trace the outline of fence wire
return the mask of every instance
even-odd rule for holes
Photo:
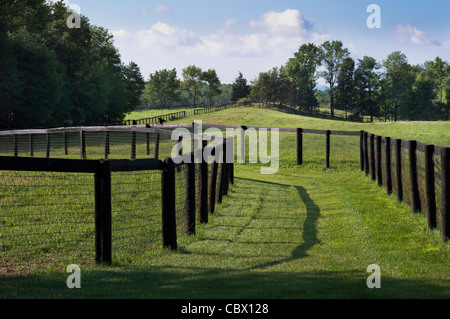
[[[75,261],[79,264],[93,263],[94,259],[95,202],[93,194],[94,188],[94,180],[92,174],[74,173],[25,172],[0,171],[0,272],[18,272],[50,268],[60,265],[67,265]]]
[[[149,250],[161,246],[162,237],[161,232],[161,171],[146,171],[114,172],[111,173],[111,198],[112,232],[112,247],[113,257],[120,260],[128,257],[133,254],[143,253]]]

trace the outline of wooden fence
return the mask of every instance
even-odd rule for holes
[[[158,159],[161,155],[160,142],[163,137],[171,136],[172,130],[179,127],[192,128],[194,123],[187,124],[155,125],[149,128],[145,125],[101,127],[64,128],[44,130],[0,131],[0,147],[5,149],[5,143],[9,143],[7,149],[12,150],[14,157],[0,157],[0,170],[12,170],[16,169],[39,171],[51,170],[64,172],[73,170],[94,173],[96,177],[96,211],[109,210],[108,200],[109,178],[107,172],[121,170],[154,169],[162,171],[161,209],[173,211],[174,170],[176,175],[181,166],[187,173],[184,191],[186,209],[192,214],[192,206],[195,201],[198,222],[207,222],[208,214],[213,212],[215,204],[221,201],[221,196],[227,192],[229,182],[233,180],[233,166],[222,165],[220,169],[216,166],[199,163],[194,166],[187,164],[181,165],[173,163],[175,158],[167,159],[163,162]],[[325,136],[325,167],[330,169],[332,136],[348,136],[359,137],[359,158],[360,170],[381,186],[386,187],[387,194],[395,193],[399,201],[403,201],[410,205],[414,213],[422,212],[427,216],[429,229],[440,228],[444,241],[450,240],[450,148],[441,146],[380,136],[364,131],[345,131],[274,127],[208,124],[202,123],[202,127],[231,128],[242,128],[241,133],[250,128],[259,129],[277,129],[281,132],[288,132],[296,135],[296,165],[304,164],[304,149],[303,140],[304,134],[319,134]],[[79,155],[82,160],[53,159],[52,141],[56,135],[62,143],[61,149],[68,150],[64,142],[69,134],[75,135],[79,144]],[[130,160],[108,160],[113,145],[109,139],[111,135],[118,132],[126,135],[125,144],[129,146]],[[104,160],[87,160],[86,139],[93,134],[97,134],[97,139],[104,140]],[[163,220],[164,238],[164,247],[176,248],[173,232],[168,234],[168,229],[173,229],[173,216]],[[146,155],[155,158],[136,160],[136,133],[142,134],[146,140]],[[26,153],[33,157],[34,142],[39,139],[45,144],[45,158],[23,158],[19,156],[26,148]],[[106,248],[98,248],[96,259],[100,262],[110,261],[109,254],[102,255],[104,250],[109,251],[109,245],[106,240]],[[192,215],[190,221],[187,232],[193,232]],[[150,140],[154,145],[154,153],[150,153]],[[195,200],[192,194],[193,188],[199,195]],[[106,234],[100,233],[95,236],[110,236],[107,229]],[[194,188],[192,173],[196,171]],[[220,189],[217,196],[210,197],[206,194],[215,194]],[[154,140],[149,139],[150,134],[155,136]],[[225,182],[220,176],[227,176]],[[97,243],[104,243],[99,238]]]
[[[162,121],[166,122],[172,120],[183,118],[199,114],[203,114],[222,110],[230,108],[240,107],[242,104],[235,103],[233,104],[226,104],[196,109],[191,110],[187,111],[180,111],[152,117],[148,118],[136,119],[134,120],[132,119],[124,121],[123,125],[132,125],[153,124],[163,124]]]
[[[136,159],[104,159],[100,160],[20,157],[0,156],[0,172],[56,172],[61,174],[58,178],[65,179],[64,173],[94,174],[94,187],[93,192],[95,213],[92,217],[95,221],[95,259],[97,263],[108,264],[112,263],[113,249],[112,204],[115,194],[111,190],[111,175],[115,172],[161,171],[160,187],[162,246],[172,249],[177,249],[177,233],[181,232],[191,234],[195,233],[195,222],[204,223],[208,222],[208,214],[214,214],[214,204],[222,202],[222,197],[227,195],[229,184],[234,182],[232,163],[218,163],[208,164],[203,157],[199,163],[187,160],[195,158],[193,153],[177,157],[168,157],[163,161],[156,158]],[[12,226],[1,225],[0,230],[4,229],[0,242],[0,269],[20,266],[20,256],[14,255],[18,248],[27,251],[24,255],[26,261],[32,256],[40,256],[40,251],[45,250],[47,254],[53,253],[52,248],[40,243],[39,239],[52,234],[40,229],[42,222],[33,226],[31,232],[20,235],[8,234],[8,227],[22,227],[23,221],[11,221]],[[0,202],[0,217],[10,220],[20,210],[17,219],[26,212],[27,217],[26,228],[35,220],[41,220],[41,216],[32,211],[35,199],[22,197],[18,206],[15,202],[9,206],[8,201]],[[2,198],[16,196],[10,191],[14,189],[15,179],[11,177],[0,174],[1,185],[0,190]],[[214,151],[225,153],[230,139],[224,138],[221,146],[215,146]],[[56,241],[57,247],[65,247],[69,243]],[[24,176],[27,185],[29,180],[40,176]],[[33,195],[51,197],[53,194]],[[198,138],[203,139],[203,136],[192,136],[188,138]],[[198,151],[205,152],[206,144]],[[36,209],[43,207],[39,203]],[[67,229],[73,228],[72,223]],[[130,204],[134,198],[129,198]],[[204,139],[211,139],[206,135]]]
[[[362,131],[360,131],[360,167],[372,180],[385,187],[388,195],[395,193],[399,202],[406,200],[411,207],[413,213],[425,212],[429,229],[437,228],[440,219],[442,235],[445,241],[450,240],[450,147],[426,144],[413,140],[404,140],[381,136]]]

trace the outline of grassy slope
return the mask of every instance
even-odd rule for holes
[[[196,236],[180,238],[180,250],[176,252],[157,250],[109,268],[98,267],[82,268],[82,289],[70,290],[64,285],[67,275],[64,269],[60,272],[45,272],[17,278],[0,278],[0,297],[40,297],[155,298],[450,298],[450,272],[448,267],[450,247],[442,242],[439,232],[426,230],[426,219],[421,215],[413,216],[409,207],[398,203],[356,169],[350,170],[341,167],[327,171],[305,167],[281,168],[276,175],[260,175],[258,166],[237,165],[235,185],[206,225],[198,225]],[[415,138],[425,142],[448,145],[448,123],[423,123],[416,125],[397,123],[388,130],[388,124],[358,124],[309,119],[267,110],[235,109],[200,116],[204,122],[238,124],[358,130],[363,129],[377,133],[404,138]],[[381,267],[381,289],[368,289],[366,285],[367,274],[366,267],[374,263]],[[419,138],[425,127],[430,127],[428,141]],[[285,152],[291,156],[292,149]],[[191,118],[178,121],[188,122]]]
[[[192,121],[195,119],[202,119],[204,123],[213,123],[264,126],[279,127],[296,127],[316,129],[344,130],[355,131],[365,130],[372,133],[390,137],[405,139],[414,139],[424,143],[427,143],[446,146],[450,146],[450,121],[422,122],[387,122],[365,123],[358,123],[314,118],[284,113],[273,110],[253,108],[242,108],[230,109],[220,112],[214,112],[195,117],[190,117],[178,120],[170,123],[184,123]]]

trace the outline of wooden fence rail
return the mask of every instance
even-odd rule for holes
[[[315,129],[259,126],[248,126],[244,129],[276,129],[282,132],[296,133],[296,145],[297,151],[296,162],[298,166],[303,164],[304,147],[303,134],[318,134],[325,135],[325,167],[330,169],[332,136],[360,136],[360,150],[359,155],[360,169],[375,182],[386,187],[387,194],[395,193],[399,201],[405,201],[405,194],[413,212],[426,211],[429,228],[436,228],[438,219],[436,215],[439,207],[441,228],[444,240],[448,240],[450,235],[450,223],[449,212],[450,206],[449,147],[425,144],[417,141],[410,141],[380,136],[364,131],[319,130]],[[109,138],[106,134],[114,132],[128,132],[130,136],[129,140],[131,145],[130,158],[136,159],[136,139],[135,135],[137,132],[146,133],[147,139],[147,155],[149,155],[149,134],[155,134],[155,150],[154,157],[158,158],[160,154],[159,150],[160,136],[165,135],[171,135],[173,129],[182,127],[192,129],[193,123],[184,124],[154,125],[150,127],[146,125],[124,126],[69,128],[64,128],[41,130],[0,131],[0,137],[9,137],[13,144],[14,156],[18,156],[20,136],[29,135],[29,148],[31,157],[35,151],[33,144],[39,134],[46,134],[46,156],[50,158],[53,134],[64,134],[64,141],[68,140],[66,134],[80,132],[80,158],[86,158],[85,139],[93,132],[105,132],[105,141]],[[213,127],[221,129],[243,129],[242,125],[214,124],[201,123],[203,128]],[[437,194],[436,183],[440,181],[440,208],[436,200]],[[110,153],[110,142],[105,142],[105,159]],[[424,171],[424,181],[418,181],[418,171]],[[440,168],[434,165],[433,157],[440,158]],[[404,181],[404,177],[409,177],[409,182]],[[421,159],[418,158],[417,154],[421,154]]]
[[[154,158],[144,159],[110,159],[92,160],[49,158],[39,158],[0,156],[0,171],[17,171],[75,173],[90,173],[94,175],[95,221],[95,259],[97,263],[106,264],[111,264],[113,253],[112,236],[113,232],[112,225],[112,210],[111,173],[116,172],[149,171],[155,170],[161,172],[161,186],[160,190],[161,204],[162,246],[171,249],[177,249],[177,222],[175,216],[176,211],[175,191],[178,186],[186,189],[181,193],[186,197],[181,202],[187,203],[181,207],[186,215],[186,224],[183,228],[190,234],[195,233],[195,225],[196,221],[195,212],[199,212],[198,222],[207,223],[207,215],[214,213],[214,207],[208,207],[220,201],[215,199],[224,197],[229,184],[233,182],[232,169],[227,169],[232,163],[220,163],[221,170],[229,173],[219,175],[217,169],[211,171],[212,176],[209,176],[208,164],[203,160],[201,172],[196,172],[193,153],[177,158],[167,158],[163,161]],[[175,174],[176,167],[186,166],[186,183],[181,186],[176,184]],[[220,180],[221,184],[213,194],[208,198],[208,180],[216,181]],[[9,244],[0,241],[0,252],[9,250]],[[216,147],[218,153],[225,148],[225,144],[229,143],[229,139],[223,139],[223,147]],[[200,194],[201,206],[196,208],[196,193]],[[0,216],[7,213],[7,206],[0,209]],[[198,184],[195,175],[201,173]],[[26,207],[26,202],[22,201],[21,206]],[[0,262],[0,267],[9,267]],[[211,139],[206,135],[204,139]],[[188,157],[192,161],[185,161]]]
[[[450,220],[449,216],[450,202],[450,161],[450,147],[426,144],[413,140],[405,140],[379,136],[368,132],[363,132],[360,148],[361,160],[361,170],[380,185],[385,185],[388,195],[394,191],[392,186],[394,179],[396,186],[395,193],[399,202],[404,201],[405,190],[409,193],[412,212],[417,213],[424,211],[427,217],[428,227],[432,229],[437,227],[437,207],[436,198],[440,195],[441,199],[440,216],[443,240],[447,242],[450,238]],[[418,171],[424,171],[424,185],[418,185]],[[435,185],[438,177],[440,179],[441,193],[437,194]],[[424,163],[418,163],[418,152],[424,153]],[[441,162],[440,167],[435,167],[433,157],[439,157]],[[392,158],[395,153],[395,174],[392,170]],[[405,184],[404,175],[409,175],[409,183]],[[422,200],[420,193],[422,187],[424,195]],[[381,165],[383,157],[386,165]],[[392,145],[395,151],[391,152]],[[376,140],[376,152],[374,145]],[[440,169],[440,175],[436,170]],[[383,182],[383,175],[386,180]]]

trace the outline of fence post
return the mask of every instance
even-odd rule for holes
[[[366,177],[368,174],[369,176],[369,157],[368,140],[368,132],[364,132],[364,168]]]
[[[175,210],[175,164],[171,158],[166,158],[164,162],[164,168],[162,171],[162,185],[161,189],[162,205],[162,232],[163,248],[169,248],[173,250],[177,249],[176,219]]]
[[[67,132],[65,132],[63,133],[64,145],[64,154],[67,155],[68,155],[68,149],[67,136]]]
[[[14,150],[14,157],[18,157],[18,136],[19,135],[15,134],[13,136],[13,142],[14,146],[13,144]]]
[[[95,240],[96,262],[104,264],[110,264],[112,259],[112,251],[111,210],[111,163],[107,160],[100,160],[98,169],[95,175]]]
[[[109,154],[110,154],[110,143],[109,132],[107,131],[105,131],[105,146],[104,155],[105,159],[107,159]]]
[[[159,155],[159,151],[160,137],[160,133],[156,133],[155,146],[155,158],[158,159]]]
[[[33,157],[34,155],[34,134],[30,134],[29,137],[29,143],[30,153],[30,157]]]
[[[375,163],[375,157],[374,138],[374,134],[371,134],[370,137],[370,160],[371,158],[370,164],[370,168],[371,178],[374,182],[376,180]]]
[[[390,195],[392,192],[392,178],[391,159],[391,139],[390,137],[386,137],[385,146],[385,156],[386,160],[385,160],[386,180],[386,185],[387,195]]]
[[[302,153],[303,145],[303,132],[302,128],[298,128],[296,129],[297,137],[297,165],[302,165],[303,161],[303,151]]]
[[[150,135],[147,131],[146,136],[146,155],[149,156],[150,154]]]
[[[228,163],[229,167],[229,180],[231,184],[234,184],[234,137],[228,137],[227,139],[228,147],[227,158],[227,162],[229,161],[232,163]]]
[[[135,160],[136,158],[136,131],[132,131],[131,134],[131,160]]]
[[[216,192],[218,168],[218,163],[216,157],[215,158],[216,152],[216,148],[214,148],[212,155],[214,156],[214,160],[211,165],[212,165],[212,167],[209,191],[209,211],[212,215],[213,214],[215,210]]]
[[[397,198],[399,202],[403,202],[403,196],[402,175],[402,163],[401,148],[402,140],[400,139],[396,139],[395,142],[396,163],[396,174],[397,194]]]
[[[327,169],[330,168],[330,139],[331,131],[329,130],[327,130],[326,135],[326,167]]]
[[[51,138],[50,133],[47,133],[46,136],[46,158],[50,158],[50,154],[51,142]]]
[[[437,224],[436,215],[436,207],[435,186],[435,182],[434,163],[433,159],[434,149],[434,145],[425,145],[425,170],[426,190],[427,214],[428,228],[432,229],[436,228]]]
[[[186,163],[187,167],[186,172],[186,203],[185,207],[187,215],[188,222],[187,223],[187,230],[188,234],[195,234],[195,227],[196,223],[195,214],[196,208],[195,201],[196,203],[195,192],[195,165],[192,151],[190,155],[191,159],[190,163]]]
[[[81,130],[80,131],[80,153],[81,159],[86,159],[86,154],[85,137],[85,131]]]
[[[179,135],[178,140],[178,155],[181,156],[182,156],[182,152],[183,146],[182,147],[183,136],[181,135]]]
[[[377,158],[376,162],[377,168],[377,181],[379,186],[382,186],[382,164],[381,166],[382,161],[381,146],[381,140],[382,142],[381,136],[378,135],[377,138],[377,154],[376,158]]]
[[[442,201],[441,208],[442,206],[441,217],[441,224],[443,237],[444,241],[448,241],[450,238],[450,147],[446,147],[442,149],[441,158],[441,185],[442,195],[441,199]]]
[[[203,156],[201,156],[200,168],[198,180],[198,189],[200,198],[199,199],[199,219],[200,223],[208,223],[208,164]],[[204,153],[204,149],[207,145],[207,141],[202,140],[202,147],[201,149],[203,155]]]
[[[364,132],[362,129],[360,132],[360,170],[363,171],[364,171],[364,137]]]
[[[411,205],[413,213],[418,213],[421,209],[420,198],[419,194],[417,178],[417,157],[416,153],[417,143],[414,139],[410,141],[408,141],[409,159],[410,176],[411,196]]]
[[[222,145],[223,149],[223,195],[221,196],[225,196],[228,194],[229,184],[230,179],[229,176],[229,166],[227,162],[227,151],[228,153],[227,146],[227,142],[226,137],[223,141]]]

